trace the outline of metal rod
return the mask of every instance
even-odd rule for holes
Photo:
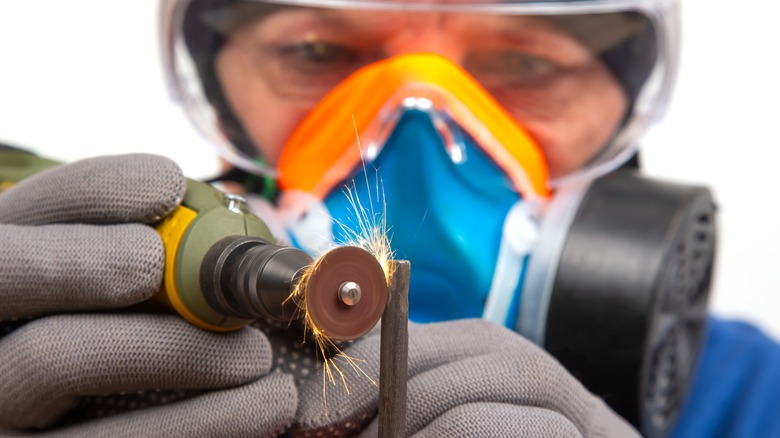
[[[381,320],[381,331],[379,391],[380,395],[378,437],[383,438],[399,438],[405,436],[406,422],[406,406],[408,355],[408,293],[410,270],[410,261],[401,260],[392,262],[393,273],[388,291],[388,301]]]

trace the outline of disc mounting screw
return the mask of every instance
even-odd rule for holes
[[[349,281],[342,283],[339,289],[339,298],[342,303],[348,306],[354,306],[360,301],[362,293],[360,286],[356,283],[352,281]]]

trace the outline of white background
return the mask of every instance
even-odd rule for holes
[[[665,122],[655,128],[643,143],[644,166],[650,175],[711,186],[719,204],[720,243],[713,304],[715,314],[752,319],[780,340],[780,285],[777,280],[780,269],[779,197],[780,103],[780,3],[768,0],[715,1],[689,0],[683,4],[683,57],[675,96]],[[144,151],[167,155],[179,162],[189,177],[209,176],[216,168],[213,152],[188,123],[183,114],[167,97],[158,60],[156,2],[149,0],[40,0],[36,1],[0,0],[0,139],[65,161],[99,154]]]

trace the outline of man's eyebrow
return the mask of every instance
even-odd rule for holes
[[[321,19],[325,22],[345,26],[355,23],[356,19],[349,16],[349,11],[329,8],[318,8],[250,2],[241,2],[232,5],[215,8],[205,11],[201,15],[201,20],[206,26],[223,34],[228,34],[259,20],[269,18],[280,13],[294,14],[303,18]]]
[[[261,18],[269,16],[273,13],[287,7],[283,6],[270,4],[264,4],[252,2],[240,2],[235,4],[217,7],[204,11],[200,14],[200,20],[209,28],[223,34],[228,34]]]
[[[501,40],[519,44],[529,47],[536,47],[550,49],[565,49],[577,40],[564,31],[553,26],[544,19],[539,17],[523,16],[515,16],[510,20],[501,20],[501,23],[496,23],[491,27],[491,31],[495,33]]]
[[[594,53],[600,53],[610,49],[636,34],[645,30],[648,25],[646,19],[642,19],[638,14],[628,13],[605,13],[586,16],[551,16],[546,19],[551,25],[570,35]]]

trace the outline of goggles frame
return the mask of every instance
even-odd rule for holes
[[[663,117],[671,97],[678,70],[680,21],[678,0],[586,0],[448,3],[422,3],[379,0],[251,0],[256,3],[321,8],[345,8],[370,11],[383,10],[417,12],[466,12],[470,13],[550,16],[559,15],[580,15],[625,12],[636,12],[646,17],[654,28],[656,39],[656,62],[640,89],[622,126],[599,154],[588,164],[572,173],[550,180],[547,185],[552,189],[572,184],[587,183],[618,168],[638,152],[638,141],[652,124]],[[196,0],[161,0],[159,11],[159,39],[167,89],[171,98],[182,106],[190,121],[216,148],[220,156],[239,168],[263,176],[278,177],[278,170],[243,155],[219,128],[219,117],[201,86],[197,68],[189,55],[184,33],[184,19],[187,8]],[[226,1],[214,1],[226,4],[233,3]]]

